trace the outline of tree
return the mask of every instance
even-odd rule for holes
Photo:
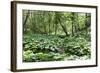
[[[63,16],[65,15],[59,12],[57,12],[56,15],[56,30],[57,30],[57,24],[61,24],[59,25],[61,26],[63,30],[67,37],[68,35],[67,28],[66,28],[64,20],[65,21],[64,19],[63,21],[64,17]],[[56,31],[55,31],[55,32],[56,32]]]
[[[71,16],[72,24],[72,36],[74,36],[74,29],[75,25],[74,27],[75,23],[74,25],[75,21],[75,12],[72,12],[72,18]]]
[[[26,14],[26,10],[25,13],[25,17],[24,15],[25,19],[23,19],[23,28],[24,26],[23,33],[24,31],[26,34],[27,29],[27,21],[29,17],[30,13],[29,9]]]

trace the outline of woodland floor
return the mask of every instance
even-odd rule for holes
[[[23,40],[23,62],[34,62],[49,61],[58,61],[73,60],[86,60],[91,58],[91,54],[90,47],[91,46],[90,41],[87,37],[82,37],[81,35],[79,36],[73,36],[75,37],[70,36],[66,37],[68,36],[55,35],[57,36],[53,35],[47,35],[35,34],[30,36],[24,35]]]

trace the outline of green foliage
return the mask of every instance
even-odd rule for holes
[[[53,36],[45,35],[41,35],[35,34],[30,36],[25,37],[27,36],[24,37],[23,46],[24,53],[23,54],[24,57],[23,58],[25,62],[33,61],[33,62],[37,61],[35,62],[40,61],[54,61],[65,60],[68,56],[68,60],[70,56],[74,56],[72,58],[73,60],[75,55],[77,57],[74,59],[80,58],[86,56],[88,57],[85,59],[89,59],[91,57],[90,50],[90,42],[88,42],[85,38],[81,37],[67,37],[63,38],[63,39],[58,36],[55,36],[51,35]]]
[[[38,61],[49,61],[49,60],[51,56],[48,54],[40,52],[41,53],[36,53],[36,57]]]
[[[87,40],[81,37],[78,38],[72,37],[68,38],[65,38],[64,44],[65,43],[67,42],[67,44],[65,44],[65,48],[66,46],[65,51],[68,55],[84,56],[85,55],[90,56],[90,42],[86,41]],[[69,41],[71,42],[68,42]]]
[[[32,62],[33,60],[34,55],[32,51],[28,50],[26,51],[24,51],[23,54],[23,61],[28,62]]]
[[[23,10],[23,61],[26,62],[33,62],[50,61],[56,61],[71,60],[82,59],[82,60],[86,59],[90,59],[91,57],[91,27],[90,29],[91,23],[91,14],[89,13],[71,12],[52,11],[48,11],[32,10]]]

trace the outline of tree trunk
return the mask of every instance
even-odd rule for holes
[[[51,15],[49,11],[48,17],[49,21],[48,19],[49,25],[49,36],[50,34],[50,29],[51,25],[50,27],[51,21]]]
[[[75,13],[73,11],[72,14],[72,18],[71,16],[72,24],[72,36],[74,36],[74,17]]]
[[[27,31],[26,26],[26,24],[30,14],[30,13],[29,9],[28,12],[27,12],[25,20],[23,21],[23,25],[24,27],[23,32],[26,32]]]
[[[60,21],[60,24],[63,30],[67,37],[68,35],[67,29]]]

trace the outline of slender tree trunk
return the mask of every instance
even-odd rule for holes
[[[28,12],[27,12],[25,20],[23,21],[23,25],[24,27],[23,32],[25,32],[26,34],[27,29],[26,25],[27,26],[26,24],[30,14],[30,13],[29,9]]]
[[[66,35],[67,36],[68,36],[68,32],[66,27],[61,23],[61,19],[60,21],[60,24],[63,30]]]
[[[81,30],[80,29],[79,23],[78,20],[78,12],[77,15],[77,31]]]
[[[50,14],[51,16],[50,11],[48,15],[49,15],[49,36],[50,34],[50,27],[51,22],[51,18]]]
[[[59,16],[57,12],[55,12],[55,20],[54,18],[55,22],[55,35],[57,35],[57,30],[58,24]]]
[[[72,36],[74,36],[74,16],[75,14],[76,13],[72,12],[72,18],[71,16],[72,22]]]
[[[88,32],[88,27],[87,29],[88,23],[88,14],[86,12],[85,17],[85,22],[86,32],[86,36]]]

